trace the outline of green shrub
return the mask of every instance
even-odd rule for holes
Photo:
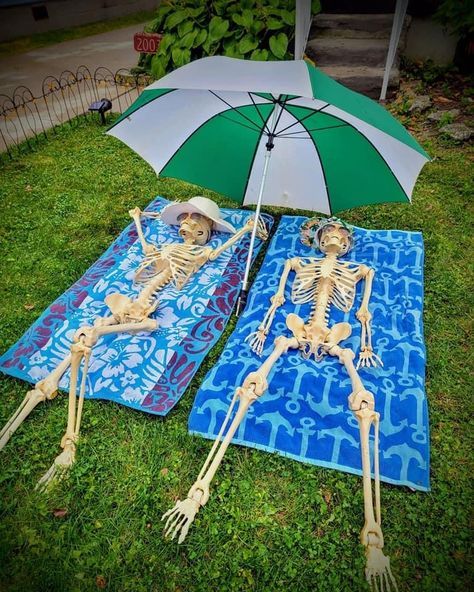
[[[434,15],[437,20],[449,29],[452,33],[456,33],[462,38],[469,36],[474,34],[474,3],[470,0],[442,0],[439,7]]]
[[[158,32],[164,34],[156,55],[140,55],[139,68],[149,72],[156,78],[160,78],[168,72],[193,60],[207,56],[218,55],[256,60],[292,59],[295,24],[295,3],[288,0],[242,0],[238,1],[218,0],[210,2],[203,0],[164,0],[158,9],[155,18],[147,27],[147,32]],[[319,12],[320,8],[319,0],[312,0],[312,14]]]

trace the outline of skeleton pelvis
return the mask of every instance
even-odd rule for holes
[[[334,325],[330,328],[323,324],[313,323],[305,324],[304,320],[294,313],[290,313],[287,317],[286,322],[287,326],[302,346],[305,346],[312,353],[318,352],[323,345],[336,345],[341,341],[349,337],[352,331],[349,323],[342,322]]]
[[[112,293],[105,298],[105,302],[116,319],[121,323],[132,321],[141,321],[145,319],[155,310],[157,303],[151,306],[132,299],[119,293]]]

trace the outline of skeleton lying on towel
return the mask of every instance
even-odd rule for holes
[[[173,538],[179,534],[179,544],[183,541],[198,510],[208,502],[210,484],[229,444],[251,404],[267,390],[269,373],[277,360],[290,349],[299,349],[304,357],[320,361],[325,355],[336,356],[344,366],[351,380],[352,392],[349,397],[349,406],[358,420],[360,431],[363,480],[365,524],[361,532],[361,541],[366,549],[366,577],[375,590],[389,590],[391,586],[396,590],[396,583],[391,572],[389,558],[383,554],[384,541],[381,526],[380,491],[378,447],[379,413],[375,411],[374,395],[365,388],[357,371],[359,367],[374,367],[382,361],[372,350],[371,337],[371,315],[368,308],[374,274],[374,270],[364,265],[337,260],[351,249],[353,241],[352,230],[338,219],[312,219],[302,226],[302,243],[320,249],[325,256],[321,258],[294,258],[286,260],[277,292],[271,299],[271,305],[257,331],[247,338],[254,352],[261,354],[277,309],[285,303],[284,292],[290,271],[295,271],[292,290],[293,304],[311,303],[311,312],[307,321],[292,313],[287,316],[286,323],[292,337],[280,336],[275,340],[274,349],[258,370],[250,373],[236,390],[224,422],[196,481],[189,491],[186,499],[179,502],[163,516],[166,520],[165,534]],[[354,364],[355,352],[338,344],[351,335],[351,325],[343,322],[328,326],[331,305],[347,313],[353,306],[357,283],[365,278],[362,302],[356,316],[361,324],[361,349],[357,368]],[[371,479],[371,466],[369,436],[372,424],[375,432],[374,460],[375,494],[375,513]],[[222,439],[237,398],[240,402],[235,416]]]
[[[159,214],[142,212],[137,208],[129,212],[134,220],[145,257],[135,273],[135,281],[144,285],[141,291],[134,300],[120,293],[109,294],[104,300],[112,315],[96,318],[92,326],[81,327],[75,334],[69,353],[47,377],[40,381],[29,391],[20,406],[0,433],[0,450],[6,445],[11,436],[35,407],[41,402],[56,397],[60,378],[71,368],[67,428],[61,442],[62,451],[37,485],[46,486],[57,476],[61,476],[74,462],[83,406],[88,366],[93,348],[101,336],[124,332],[132,333],[156,330],[158,321],[149,318],[159,304],[159,291],[171,282],[179,291],[204,264],[215,259],[254,227],[254,220],[250,218],[240,230],[236,231],[232,225],[221,218],[219,207],[209,199],[197,196],[184,203],[173,203],[167,206]],[[184,242],[167,244],[158,249],[145,240],[140,220],[141,216],[160,217],[166,224],[179,225],[179,233]],[[212,230],[233,234],[221,247],[214,249],[207,245],[212,236]],[[265,225],[259,220],[256,230],[260,238],[267,239]],[[84,360],[78,398],[76,398],[80,366]]]

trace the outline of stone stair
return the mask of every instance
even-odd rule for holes
[[[346,86],[378,100],[380,94],[393,20],[393,14],[318,14],[313,21],[306,50],[306,54],[314,61],[317,67]],[[398,88],[399,82],[398,57],[396,58],[391,73],[389,84],[389,92]],[[399,43],[399,50],[404,47],[408,19],[406,19]]]

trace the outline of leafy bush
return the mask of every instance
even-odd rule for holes
[[[456,33],[463,38],[474,34],[474,2],[467,0],[463,1],[457,0],[442,0],[438,9],[435,14],[435,18],[444,25],[448,27],[451,32]]]
[[[193,60],[207,56],[218,55],[256,60],[292,59],[295,24],[295,3],[288,0],[217,0],[213,1],[197,0],[163,0],[156,13],[156,17],[146,28],[147,32],[158,32],[164,34],[156,55],[140,56],[139,67],[149,72],[158,79],[168,72]],[[320,0],[312,0],[312,14],[320,11]]]

